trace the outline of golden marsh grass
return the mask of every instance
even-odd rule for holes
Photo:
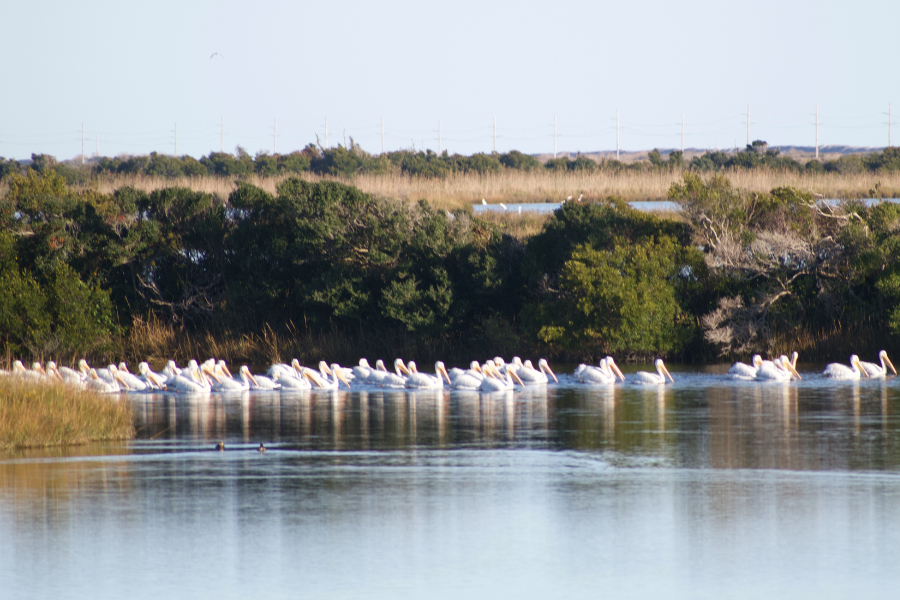
[[[498,173],[480,174],[455,174],[445,178],[418,177],[401,174],[361,174],[350,178],[323,176],[307,173],[298,176],[309,181],[333,180],[355,186],[363,191],[377,196],[410,201],[425,199],[440,208],[452,209],[466,207],[485,199],[488,203],[556,202],[583,194],[586,199],[600,199],[616,195],[628,201],[664,200],[671,184],[681,180],[681,172],[660,170],[611,172],[566,172],[506,170]],[[734,187],[753,192],[767,192],[776,187],[789,186],[834,198],[869,197],[877,183],[879,194],[885,197],[900,197],[900,172],[843,174],[835,173],[804,173],[764,169],[734,170],[724,172]],[[185,187],[214,195],[224,200],[235,188],[235,179],[222,177],[188,177],[171,179],[145,176],[105,176],[95,180],[91,185],[103,193],[111,193],[121,187],[128,186],[147,191],[171,187]],[[290,175],[263,177],[254,175],[244,180],[274,194],[277,186]]]
[[[18,377],[8,376],[0,379],[0,450],[37,447],[83,444],[94,441],[131,439],[134,435],[133,416],[129,406],[115,397],[105,397],[93,392],[77,390],[61,384],[37,384],[24,381]]]

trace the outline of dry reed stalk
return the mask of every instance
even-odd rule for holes
[[[131,410],[126,403],[88,391],[77,390],[65,385],[46,383],[38,384],[27,382],[16,376],[0,377],[0,449],[6,450],[18,448],[84,444],[93,441],[129,439],[134,436],[133,418]]]

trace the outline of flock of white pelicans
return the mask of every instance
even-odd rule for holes
[[[793,379],[802,379],[796,368],[798,353],[794,351],[790,359],[785,354],[771,361],[763,360],[760,355],[754,355],[751,360],[751,364],[736,362],[728,371],[734,379],[765,381],[789,381]],[[885,378],[889,368],[896,376],[897,372],[887,355],[886,350],[880,350],[878,358],[880,363],[865,362],[860,360],[856,354],[850,356],[850,366],[840,363],[832,363],[827,365],[822,374],[824,377],[840,380],[858,380],[864,378]]]
[[[290,363],[272,364],[265,375],[253,375],[246,365],[240,367],[237,376],[233,375],[224,360],[209,359],[201,364],[192,359],[183,370],[170,360],[161,372],[154,372],[147,362],[140,362],[137,374],[131,373],[124,362],[94,369],[82,358],[76,368],[60,367],[50,360],[45,366],[35,361],[29,370],[17,359],[11,371],[0,371],[0,376],[16,377],[29,382],[57,382],[102,393],[157,392],[164,391],[179,394],[223,393],[251,391],[336,390],[342,385],[349,389],[354,385],[396,389],[427,390],[448,388],[488,393],[513,390],[517,386],[547,385],[551,378],[558,383],[558,379],[545,359],[540,359],[536,368],[531,361],[515,357],[509,362],[497,357],[482,363],[473,360],[467,369],[453,368],[448,371],[442,361],[435,362],[434,374],[419,372],[415,362],[395,359],[393,371],[388,370],[380,359],[373,368],[364,357],[358,365],[351,368],[320,361],[317,369],[302,366],[296,358]],[[801,378],[796,366],[798,355],[795,351],[790,359],[784,355],[769,361],[755,354],[749,365],[738,361],[728,370],[734,379],[763,381],[788,381]],[[843,380],[886,377],[888,369],[898,374],[883,349],[879,354],[880,364],[860,361],[857,355],[850,356],[850,366],[838,363],[828,364],[822,375]],[[574,381],[586,384],[605,385],[627,380],[613,358],[607,355],[597,366],[580,364],[573,373]],[[661,385],[674,380],[661,359],[655,359],[656,373],[639,371],[631,375],[633,384]]]

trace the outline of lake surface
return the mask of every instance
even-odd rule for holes
[[[550,213],[561,207],[561,203],[517,203],[503,204],[502,206],[499,204],[473,204],[472,207],[475,213],[492,211],[497,212],[529,212]],[[633,207],[640,210],[651,211],[677,211],[679,208],[676,202],[669,201],[641,201],[628,203]]]
[[[629,384],[588,388],[562,376],[561,384],[491,395],[458,392],[418,393],[375,389],[332,392],[181,397],[167,394],[123,397],[135,410],[138,440],[0,456],[0,597],[5,598],[537,598],[834,598],[890,596],[900,580],[900,379],[833,383],[800,366],[805,379],[792,383],[744,383],[726,379],[725,367],[672,367],[675,385],[644,387]]]
[[[558,203],[532,203],[476,204],[472,204],[473,212],[477,213],[485,211],[502,212],[528,212],[551,213],[562,205]],[[637,201],[629,202],[629,205],[636,209],[646,211],[654,211],[675,212],[679,210],[679,204],[672,201],[664,200],[662,201]],[[900,202],[900,198],[886,198],[882,199],[862,199],[863,203],[870,206],[881,201],[895,203]],[[837,205],[841,200],[827,199],[820,201]]]

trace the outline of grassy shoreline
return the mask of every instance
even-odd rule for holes
[[[250,175],[243,180],[274,194],[278,184],[290,177],[298,177],[313,182],[330,180],[352,185],[367,193],[408,201],[427,200],[438,207],[448,209],[465,208],[484,199],[490,203],[558,202],[568,197],[583,194],[586,199],[601,199],[615,195],[629,201],[653,201],[666,199],[670,186],[681,180],[682,170],[660,170],[612,172],[581,172],[523,171],[509,170],[504,172],[483,174],[461,173],[442,178],[413,176],[400,174],[361,174],[350,178],[315,175],[311,173],[271,176]],[[900,172],[842,174],[838,173],[808,173],[758,168],[754,169],[732,169],[719,173],[731,179],[733,187],[753,192],[766,193],[777,187],[788,186],[832,198],[900,197]],[[169,178],[134,175],[99,176],[88,186],[108,195],[121,187],[129,186],[148,192],[162,188],[183,187],[211,194],[224,201],[235,188],[236,178],[214,176]]]
[[[26,382],[14,377],[2,377],[0,381],[0,451],[7,451],[16,449],[86,444],[90,442],[133,439],[135,433],[132,412],[127,404],[92,392],[76,390],[60,384],[37,384]]]

